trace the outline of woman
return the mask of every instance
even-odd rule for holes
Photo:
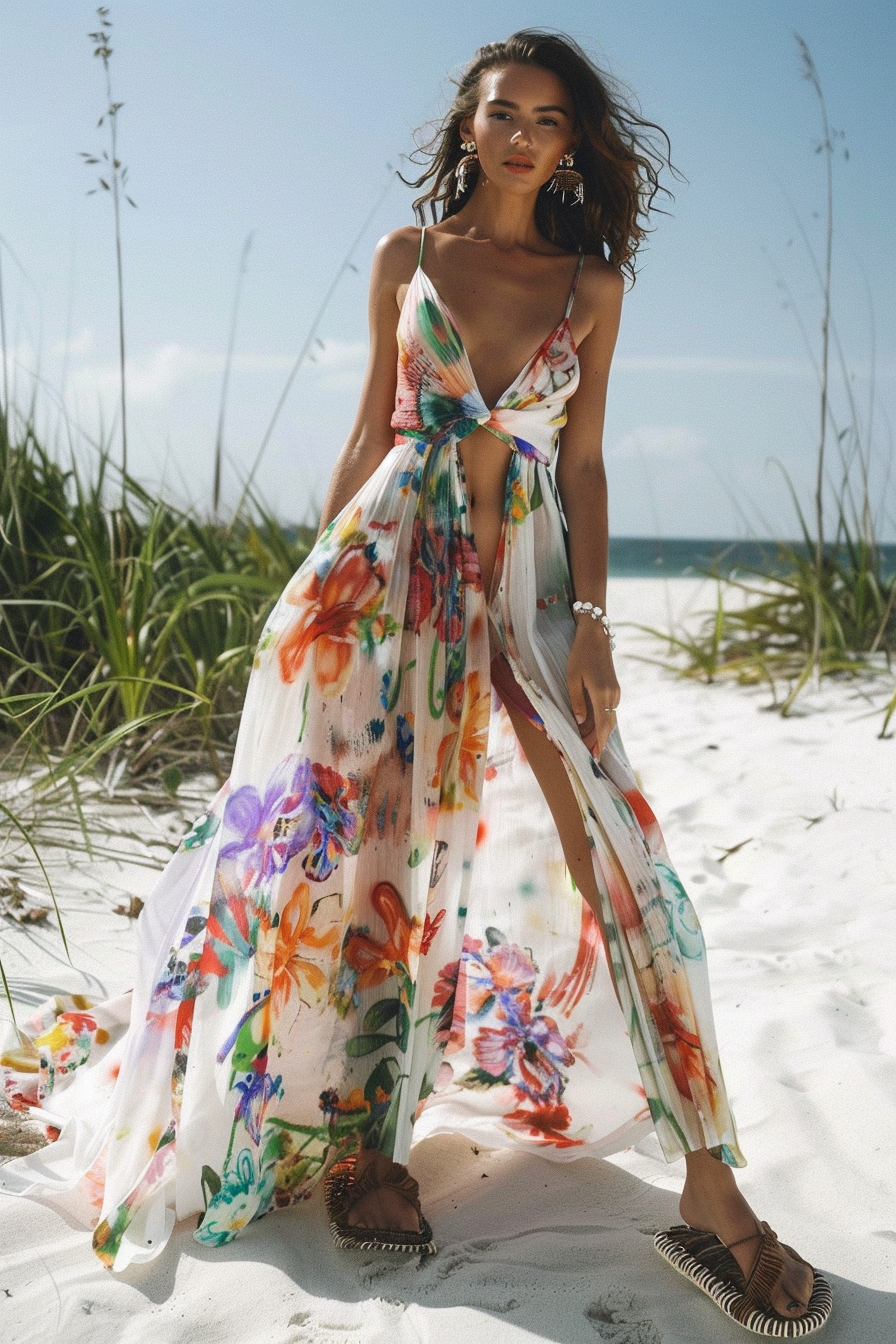
[[[606,615],[607,509],[600,437],[624,283],[657,182],[640,121],[569,38],[526,31],[480,50],[461,82],[420,184],[442,218],[429,228],[401,228],[378,244],[371,277],[371,354],[356,423],[335,467],[316,545],[272,612],[257,650],[230,781],[182,843],[139,919],[138,981],[127,1004],[46,1006],[35,1041],[4,1057],[10,1097],[62,1131],[49,1148],[5,1168],[6,1189],[76,1185],[98,1205],[94,1249],[114,1269],[159,1253],[176,1216],[201,1211],[197,1239],[221,1245],[255,1216],[305,1197],[323,1174],[336,1244],[435,1250],[406,1162],[413,1137],[452,1130],[562,1158],[621,1149],[652,1125],[668,1159],[687,1158],[681,1227],[658,1239],[658,1248],[751,1329],[804,1334],[826,1319],[825,1282],[756,1218],[732,1179],[742,1160],[716,1054],[702,935],[649,808],[635,786],[614,723],[619,694]]]

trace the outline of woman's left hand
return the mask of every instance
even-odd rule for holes
[[[598,760],[616,721],[615,710],[620,700],[620,689],[613,664],[610,641],[601,623],[589,617],[577,617],[576,632],[567,663],[567,679],[572,708],[583,740],[594,758]]]

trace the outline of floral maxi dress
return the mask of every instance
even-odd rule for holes
[[[136,982],[127,996],[101,1004],[63,995],[47,1002],[0,1058],[8,1102],[43,1119],[53,1143],[0,1168],[0,1189],[19,1194],[73,1191],[103,1264],[117,1270],[158,1255],[178,1218],[200,1213],[197,1241],[226,1244],[252,1219],[307,1197],[328,1167],[362,1140],[405,1163],[413,1139],[455,1131],[487,1146],[525,1146],[556,1160],[620,1151],[653,1127],[669,1161],[703,1145],[731,1165],[743,1165],[717,1057],[702,933],[614,730],[598,763],[582,741],[570,706],[565,668],[575,630],[564,524],[551,466],[579,371],[569,320],[581,259],[564,317],[491,410],[482,399],[455,323],[422,267],[422,254],[401,310],[394,448],[321,536],[271,612],[255,656],[230,778],[174,853],[138,919]],[[509,697],[561,753],[587,832],[607,937],[571,880],[550,812],[503,705]],[[504,516],[490,593],[485,594],[467,506],[460,440],[482,426],[511,447]]]

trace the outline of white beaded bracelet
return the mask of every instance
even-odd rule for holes
[[[574,601],[571,608],[575,612],[586,612],[593,619],[600,621],[609,640],[611,651],[615,648],[615,637],[610,623],[607,616],[599,606],[586,601]]]

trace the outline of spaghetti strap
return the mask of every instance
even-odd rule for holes
[[[420,239],[418,258],[418,269],[422,268],[423,251],[426,228],[425,224],[421,226]]]
[[[585,256],[584,251],[579,255],[579,260],[572,284],[564,316],[567,320],[571,313],[578,285],[584,262]],[[421,244],[421,253],[422,251],[422,242]]]

